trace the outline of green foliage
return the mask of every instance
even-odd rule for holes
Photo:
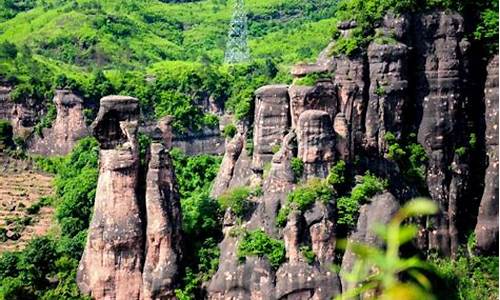
[[[297,210],[303,212],[311,208],[316,201],[327,203],[333,199],[334,193],[332,187],[328,184],[327,180],[321,180],[317,178],[313,178],[301,186],[297,187],[295,190],[288,194],[287,200],[284,206],[280,210],[276,219],[277,225],[282,227],[286,225],[287,215],[293,210]]]
[[[98,163],[99,149],[98,142],[93,138],[83,138],[77,145],[71,153],[64,160],[60,166],[55,180],[56,194],[56,217],[61,228],[61,232],[63,236],[72,237],[87,229],[89,224],[93,206],[98,176]]]
[[[237,187],[224,192],[220,197],[219,195],[218,201],[223,210],[230,208],[237,216],[242,217],[248,212],[251,206],[250,199],[253,193],[252,189],[245,187]]]
[[[236,135],[237,131],[237,129],[235,125],[233,124],[229,124],[225,126],[223,130],[223,136],[226,138],[232,138]]]
[[[351,199],[356,202],[360,204],[364,204],[372,197],[379,193],[383,192],[388,186],[387,180],[383,180],[369,173],[367,173],[362,177],[361,182],[354,187],[351,192]]]
[[[418,229],[415,225],[402,225],[404,221],[411,217],[434,214],[438,212],[437,204],[429,200],[417,199],[409,202],[394,216],[387,226],[380,225],[375,228],[375,232],[385,243],[384,247],[378,248],[361,244],[353,243],[347,246],[357,255],[358,259],[350,272],[342,274],[346,280],[352,283],[356,288],[346,291],[335,299],[349,299],[367,293],[377,296],[377,299],[406,299],[410,300],[427,299],[436,299],[432,292],[432,283],[426,275],[431,267],[417,256],[408,258],[400,257],[400,247],[416,237]],[[403,282],[401,278],[409,278]]]
[[[286,257],[285,246],[283,241],[272,238],[268,235],[262,230],[259,229],[254,231],[246,232],[238,247],[237,251],[237,255],[240,261],[244,261],[247,256],[252,256],[263,257],[267,258],[269,262],[274,269],[278,269],[281,264],[285,261]]]
[[[475,148],[476,150],[477,144],[477,135],[475,133],[471,133],[469,137],[469,144],[470,148],[474,150]]]
[[[388,187],[388,182],[372,175],[368,173],[361,178],[361,182],[354,186],[349,196],[345,196],[338,198],[336,202],[337,210],[337,224],[342,228],[349,229],[355,226],[357,219],[360,205],[364,204],[371,198],[377,194],[382,192]]]
[[[375,94],[380,97],[383,97],[386,93],[384,86],[382,85],[377,84],[377,87],[375,91]]]
[[[300,247],[300,250],[302,254],[306,260],[308,264],[313,264],[316,258],[316,256],[311,247],[312,246],[308,246],[304,245]]]
[[[327,178],[327,182],[332,186],[338,191],[340,189],[346,184],[346,180],[347,166],[345,162],[346,161],[340,160],[334,165],[333,165]]]
[[[0,59],[15,59],[17,55],[18,51],[16,45],[7,41],[5,41],[0,43]]]
[[[304,169],[304,165],[303,161],[299,158],[295,157],[291,159],[291,168],[294,175],[295,181],[297,181],[302,177]]]
[[[295,80],[294,83],[295,85],[308,86],[313,86],[317,83],[316,82],[322,79],[329,79],[333,78],[333,75],[329,72],[320,72],[316,73],[311,73],[304,76],[300,78]]]
[[[490,257],[474,256],[470,257],[461,255],[454,260],[446,258],[431,257],[430,262],[431,262],[442,281],[436,289],[440,297],[452,300],[469,300],[494,299],[498,299],[498,279],[499,281],[498,256]]]
[[[9,121],[0,119],[0,151],[2,151],[13,145],[13,129]]]
[[[465,147],[460,147],[455,149],[455,154],[459,156],[460,157],[464,157],[467,153],[467,148]]]
[[[271,152],[274,154],[278,153],[281,148],[281,145],[277,144],[273,145],[271,148]]]
[[[34,127],[34,131],[38,136],[43,137],[43,129],[46,128],[50,128],[55,120],[57,116],[57,112],[56,108],[54,104],[50,104],[52,105],[48,105],[48,109],[46,114],[45,114]]]
[[[423,146],[416,142],[416,135],[412,133],[408,137],[404,144],[400,143],[394,134],[390,132],[387,132],[384,137],[388,147],[387,157],[397,163],[402,171],[404,178],[411,183],[416,184],[419,188],[421,193],[425,193],[425,182],[427,155]]]
[[[492,0],[487,0],[483,2],[487,2],[486,8],[480,12],[480,20],[476,27],[474,33],[474,37],[478,40],[483,41],[487,47],[491,55],[498,52],[499,19],[499,15],[498,13],[499,9],[498,5],[498,1]]]
[[[221,227],[222,211],[218,201],[208,196],[211,184],[217,173],[221,161],[220,157],[208,155],[188,156],[184,154],[178,149],[174,148],[170,151],[175,171],[181,197],[182,223],[185,244],[184,253],[189,259],[186,264],[186,268],[182,283],[182,288],[176,290],[176,294],[179,299],[195,299],[200,296],[202,282],[208,280],[216,271],[218,264],[219,251],[217,243],[222,237]]]

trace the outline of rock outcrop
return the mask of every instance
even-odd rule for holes
[[[356,263],[356,255],[351,249],[349,245],[356,244],[361,244],[375,247],[379,247],[383,246],[382,241],[373,230],[375,225],[387,225],[399,208],[399,203],[392,194],[386,192],[386,193],[376,196],[369,201],[371,203],[363,205],[360,209],[356,229],[353,234],[349,237],[347,248],[342,260],[341,271],[343,292],[354,288],[353,284],[349,282],[345,279],[345,275],[351,273]]]
[[[155,140],[150,147],[150,158],[146,180],[146,193],[145,197],[146,205],[146,238],[145,259],[143,271],[143,291],[144,299],[175,299],[174,291],[178,278],[181,259],[181,218],[179,195],[172,164],[166,146]]]
[[[465,199],[459,197],[466,196],[468,169],[467,161],[454,151],[462,146],[467,135],[464,122],[465,118],[462,110],[467,100],[464,93],[467,70],[466,60],[469,44],[464,35],[464,21],[460,15],[446,12],[435,12],[430,14],[417,15],[414,23],[416,55],[416,81],[415,85],[417,107],[421,107],[422,115],[418,131],[418,140],[425,148],[428,158],[427,186],[430,194],[440,207],[440,215],[432,218],[431,225],[428,229],[428,247],[438,249],[445,254],[455,254],[458,249],[458,237],[456,216],[458,207]]]
[[[93,216],[88,233],[87,241],[77,274],[77,282],[82,292],[94,299],[175,299],[174,290],[176,286],[181,256],[180,222],[181,218],[179,197],[172,167],[166,146],[157,140],[151,144],[150,157],[146,179],[146,188],[145,195],[139,194],[139,153],[137,135],[139,120],[139,104],[136,98],[121,96],[109,96],[101,99],[98,115],[92,126],[92,130],[100,145],[100,169]],[[160,122],[159,128],[168,131],[168,122]],[[164,134],[160,134],[159,140],[163,140]]]
[[[49,156],[60,155],[66,155],[71,151],[78,140],[90,134],[85,122],[83,103],[82,98],[67,90],[57,90],[53,100],[57,111],[57,115],[55,120],[50,128],[44,128],[41,137],[37,136],[30,142],[29,149],[30,153]]]
[[[139,201],[136,193],[138,181],[139,159],[138,144],[136,135],[138,126],[139,108],[138,100],[130,97],[111,96],[101,99],[100,109],[97,118],[92,125],[93,133],[100,143],[100,169],[93,216],[88,232],[88,238],[78,271],[77,281],[82,292],[96,299],[142,299],[142,266],[144,258],[144,242],[143,223]]]
[[[273,149],[279,148],[282,140],[285,135],[290,123],[289,116],[289,105],[288,86],[284,85],[272,85],[260,88],[255,92],[256,100],[255,107],[254,130],[254,147],[252,167],[255,170],[262,171],[265,163],[271,162],[273,154]]]
[[[498,79],[499,63],[498,56],[495,56],[490,62],[487,69],[487,77],[485,85],[485,112],[486,128],[485,137],[486,149],[488,160],[484,183],[484,190],[481,201],[475,233],[477,244],[477,249],[480,253],[487,254],[498,254],[499,230],[498,209],[499,211],[499,200],[498,196],[499,190],[499,185],[498,136],[498,101],[499,95],[498,91],[499,77]]]
[[[304,163],[304,169],[305,177],[319,177],[323,178],[327,176],[330,168],[333,163],[335,158],[334,145],[335,137],[333,131],[333,126],[329,115],[326,111],[320,110],[307,110],[301,114],[299,118],[297,131],[298,141],[298,156]]]

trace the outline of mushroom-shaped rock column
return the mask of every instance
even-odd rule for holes
[[[92,132],[100,144],[100,168],[93,215],[88,233],[87,241],[77,274],[77,282],[82,292],[96,299],[141,299],[144,236],[139,203],[136,194],[138,179],[138,172],[139,160],[137,135],[139,112],[139,104],[137,99],[131,97],[117,96],[109,96],[101,99],[98,115],[92,126]]]

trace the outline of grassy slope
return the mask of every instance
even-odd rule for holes
[[[56,68],[70,71],[87,70],[95,67],[121,69],[143,69],[151,64],[166,60],[177,60],[196,61],[203,57],[217,63],[222,62],[224,47],[230,18],[232,11],[232,0],[225,5],[212,0],[180,4],[169,4],[154,0],[142,1],[133,0],[123,1],[113,0],[99,1],[100,5],[91,4],[96,1],[80,1],[56,5],[50,8],[39,7],[19,14],[10,20],[0,23],[0,41],[9,41],[19,45],[28,45],[39,58]],[[254,58],[272,57],[286,64],[291,64],[299,60],[312,59],[328,43],[333,22],[331,18],[333,14],[332,1],[318,0],[305,1],[299,0],[247,0],[246,4],[250,20],[250,39],[249,44]]]

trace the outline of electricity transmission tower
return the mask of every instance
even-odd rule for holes
[[[249,60],[250,56],[250,53],[247,42],[247,38],[248,32],[247,33],[248,21],[247,16],[244,7],[244,0],[236,0],[228,34],[228,40],[226,45],[225,60],[226,63],[240,63]]]

